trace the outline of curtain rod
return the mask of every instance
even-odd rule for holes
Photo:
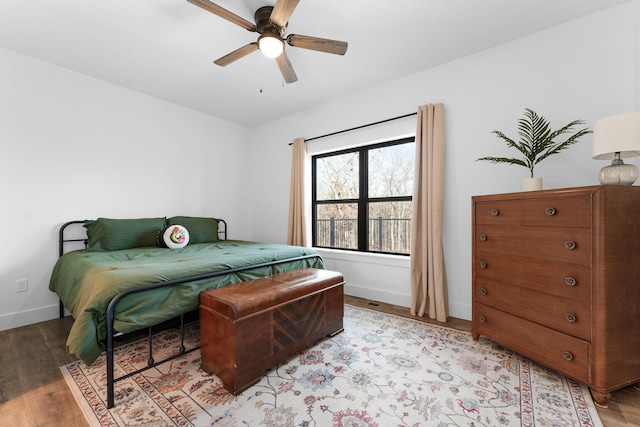
[[[407,114],[387,119],[371,123],[335,132],[311,138],[305,139],[305,143],[315,140],[339,134],[372,126],[400,119],[417,115],[417,112]],[[289,143],[289,145],[293,145],[293,143]]]

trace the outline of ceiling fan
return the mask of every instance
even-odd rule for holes
[[[249,31],[260,34],[256,42],[249,43],[214,61],[218,66],[226,66],[251,53],[258,50],[270,58],[274,58],[286,83],[293,83],[298,79],[284,47],[284,41],[291,46],[339,55],[345,55],[348,46],[347,42],[294,34],[286,35],[286,28],[290,17],[298,4],[300,0],[277,0],[274,6],[265,6],[258,9],[254,14],[255,24],[254,24],[208,0],[186,0]]]

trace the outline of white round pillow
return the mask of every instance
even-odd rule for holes
[[[183,248],[188,244],[189,240],[189,235],[188,230],[184,227],[180,225],[171,225],[164,231],[163,236],[163,240],[167,247],[171,249]]]

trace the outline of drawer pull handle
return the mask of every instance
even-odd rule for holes
[[[485,261],[481,261],[483,262],[480,262],[480,267],[483,269],[487,268],[487,263]]]
[[[487,293],[488,293],[486,288],[481,288],[480,291],[481,295],[487,295]]]
[[[549,207],[550,208],[546,208],[545,213],[549,216],[553,216],[555,215],[557,211],[556,212],[555,208]]]
[[[577,320],[576,316],[570,313],[567,313],[565,316],[566,320],[570,323],[575,323]]]
[[[572,361],[574,357],[573,356],[570,352],[566,351],[565,350],[562,354],[563,358],[567,361]]]
[[[485,323],[486,322],[486,318],[485,317],[481,315],[480,317],[479,315],[479,320],[481,323]]]
[[[485,241],[487,240],[487,236],[485,234],[481,234],[479,237],[481,241]]]
[[[565,278],[565,284],[569,286],[575,286],[576,284],[577,283],[575,278],[569,276]]]
[[[571,250],[575,249],[577,245],[576,244],[574,241],[565,241],[564,245],[566,249]]]
[[[499,210],[495,208],[494,207],[491,211],[491,215],[494,216],[498,216],[499,214]]]

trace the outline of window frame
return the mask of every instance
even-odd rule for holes
[[[356,147],[331,151],[317,154],[311,156],[311,196],[312,246],[317,248],[365,253],[409,256],[409,253],[392,252],[372,250],[368,250],[369,224],[368,215],[369,211],[368,207],[370,203],[414,201],[412,195],[406,196],[374,197],[370,198],[368,192],[368,183],[369,179],[368,168],[369,151],[387,147],[415,142],[415,136],[409,136],[377,143],[363,145]],[[317,200],[317,159],[342,155],[351,153],[359,153],[358,165],[359,169],[359,198]],[[357,227],[358,231],[357,242],[357,249],[332,247],[328,246],[319,246],[317,240],[317,205],[338,204],[349,204],[347,203],[357,204],[358,210]]]

